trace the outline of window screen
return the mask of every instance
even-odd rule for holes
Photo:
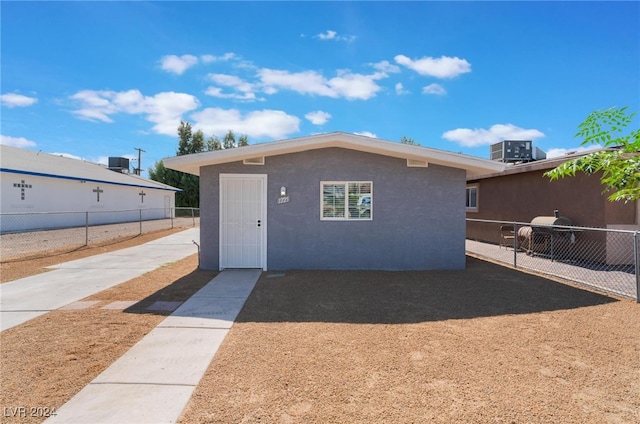
[[[321,189],[322,219],[331,220],[372,220],[372,182],[321,182]]]
[[[466,209],[477,210],[478,206],[477,197],[478,199],[478,190],[477,186],[470,186],[466,188]]]

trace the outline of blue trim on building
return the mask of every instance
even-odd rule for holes
[[[142,188],[164,190],[169,191],[180,192],[184,190],[175,188],[167,188],[147,185],[135,184],[130,184],[96,179],[65,176],[35,172],[17,170],[5,168],[0,168],[0,172],[4,172],[18,174],[53,178],[77,181],[93,182],[100,183],[131,187],[137,187]]]

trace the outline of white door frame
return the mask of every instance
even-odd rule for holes
[[[224,249],[222,237],[223,237],[223,212],[224,208],[223,201],[223,185],[226,180],[233,179],[258,179],[262,181],[262,203],[260,207],[260,212],[261,216],[260,220],[261,236],[260,257],[261,267],[263,271],[267,271],[267,174],[239,174],[233,173],[231,174],[220,174],[219,177],[219,270],[223,270],[223,249]]]

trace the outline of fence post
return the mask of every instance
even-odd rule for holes
[[[192,218],[192,226],[195,227],[195,216],[194,209],[192,206],[191,210]]]
[[[513,265],[514,263],[514,268],[517,268],[517,260],[518,240],[518,232],[517,223],[515,222],[513,223],[514,231],[514,242],[513,246],[514,254]]]
[[[174,227],[174,220],[175,208],[171,208],[169,209],[170,213],[171,225],[171,229],[175,228]]]
[[[85,213],[85,246],[88,246],[89,238],[88,232],[89,224],[89,213],[87,210]]]
[[[639,249],[638,245],[639,239],[639,232],[635,230],[634,235],[634,263],[635,267],[636,287],[636,299],[637,303],[640,303],[640,268]]]
[[[142,235],[142,209],[139,209],[139,235]]]

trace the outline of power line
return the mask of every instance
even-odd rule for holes
[[[138,151],[138,167],[136,168],[134,168],[134,174],[138,175],[139,177],[141,174],[141,153],[144,152],[146,153],[146,151],[140,148],[135,148],[133,149]]]

